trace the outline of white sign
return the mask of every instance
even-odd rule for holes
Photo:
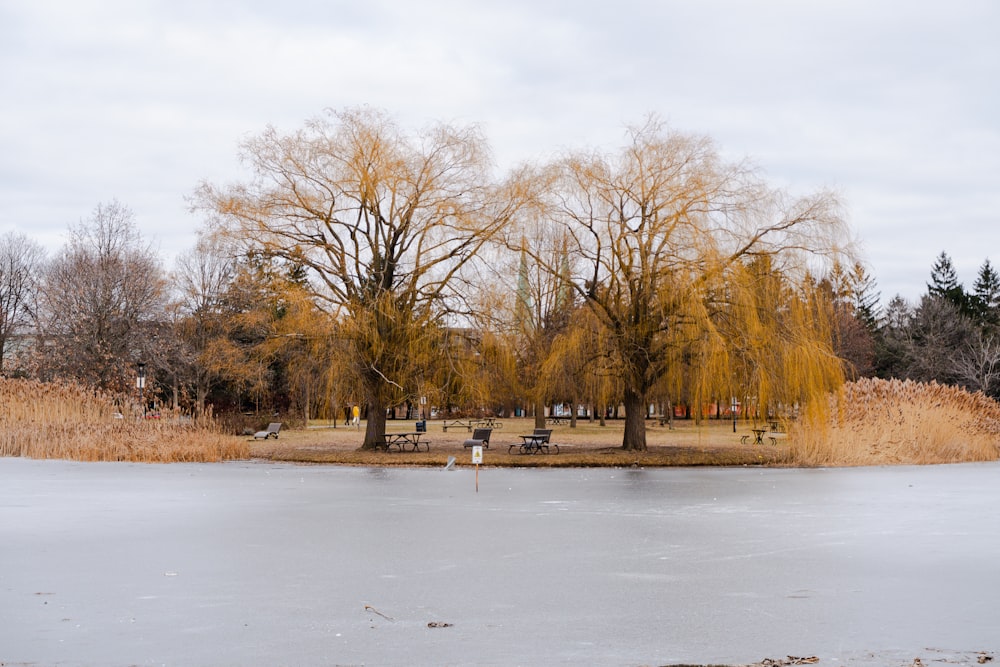
[[[476,465],[482,464],[483,460],[483,446],[472,446],[472,463]]]

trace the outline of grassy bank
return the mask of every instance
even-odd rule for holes
[[[662,427],[651,421],[647,423],[648,452],[626,452],[621,449],[623,421],[608,421],[606,427],[580,420],[576,429],[566,425],[553,425],[552,442],[559,444],[560,453],[521,455],[515,446],[511,453],[508,448],[523,441],[517,436],[533,432],[534,422],[529,419],[503,419],[503,427],[493,432],[489,449],[484,452],[484,466],[554,467],[705,466],[779,465],[788,463],[788,447],[784,444],[751,445],[742,443],[740,438],[750,432],[750,424],[739,424],[737,433],[733,434],[731,422],[706,421],[699,424],[687,421],[676,421],[674,428]],[[462,446],[470,434],[465,428],[443,430],[440,422],[430,421],[426,438],[430,443],[430,452],[377,452],[359,451],[364,431],[343,426],[315,425],[308,430],[282,431],[279,440],[257,441],[251,444],[252,456],[278,461],[348,465],[404,466],[445,466],[450,456],[456,458],[456,465],[471,465],[471,450]],[[389,422],[387,431],[412,431],[413,422]]]
[[[609,420],[604,426],[581,419],[574,428],[566,424],[553,425],[552,442],[559,445],[560,453],[520,455],[521,434],[532,433],[534,419],[504,419],[494,432],[482,465],[531,467],[726,466],[770,465],[833,466],[942,463],[996,460],[1000,455],[1000,404],[984,396],[949,387],[897,381],[865,380],[847,385],[832,399],[830,411],[805,417],[775,442],[765,435],[763,445],[752,445],[751,429],[763,424],[749,420],[738,421],[734,433],[732,421],[676,421],[671,427],[647,420],[647,452],[623,452],[623,421]],[[92,461],[203,462],[253,458],[304,463],[368,466],[445,466],[452,456],[458,466],[471,465],[471,450],[462,446],[471,433],[461,426],[444,430],[440,421],[428,421],[429,452],[360,451],[363,430],[314,422],[309,429],[282,429],[279,439],[259,440],[223,434],[210,420],[199,424],[173,415],[161,420],[142,419],[135,408],[119,398],[71,385],[0,379],[0,455]],[[414,421],[389,421],[388,431],[414,431]]]

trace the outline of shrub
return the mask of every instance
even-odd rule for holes
[[[195,422],[177,415],[158,420],[144,419],[129,409],[123,416],[117,406],[128,404],[107,393],[68,383],[46,383],[30,380],[0,378],[0,455],[68,459],[85,461],[202,462],[246,458],[250,455],[247,441],[222,434],[209,418]]]
[[[811,409],[794,429],[791,440],[793,461],[800,464],[821,465],[923,464],[996,460],[1000,454],[1000,404],[980,393],[971,393],[958,387],[897,380],[863,379],[846,384],[830,400],[829,410]]]

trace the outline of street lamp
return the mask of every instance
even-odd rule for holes
[[[140,394],[140,403],[142,407],[142,411],[143,419],[145,416],[144,390],[146,377],[145,376],[145,368],[146,364],[140,361],[137,365],[137,377],[136,384]]]
[[[731,400],[731,411],[733,422],[733,433],[737,433],[737,413],[740,405],[738,400],[734,395]]]

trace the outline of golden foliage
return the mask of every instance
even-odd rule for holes
[[[249,447],[246,441],[222,434],[207,420],[183,424],[170,420],[144,420],[131,416],[119,417],[112,394],[87,389],[75,384],[52,383],[24,380],[0,379],[0,455],[68,459],[86,461],[181,462],[204,462],[248,458]]]
[[[814,405],[793,430],[791,440],[793,460],[799,464],[818,465],[924,464],[996,460],[1000,455],[1000,404],[980,393],[971,393],[958,387],[897,380],[864,379],[844,384],[831,398],[829,407]]]
[[[625,449],[645,450],[643,414],[655,391],[697,402],[732,392],[754,400],[760,406],[811,398],[832,390],[842,381],[841,363],[832,352],[828,328],[817,321],[819,312],[804,293],[809,264],[840,256],[845,227],[834,195],[823,192],[796,200],[769,186],[747,164],[724,164],[710,140],[671,132],[654,118],[644,126],[630,128],[630,143],[617,154],[578,153],[553,164],[552,191],[542,201],[555,230],[550,236],[568,238],[572,264],[565,280],[605,329],[607,348],[621,381],[626,414]],[[545,266],[538,250],[526,248]],[[548,266],[549,272],[562,274],[562,267]]]
[[[434,347],[426,343],[444,330],[444,316],[464,270],[491,239],[506,227],[525,197],[517,178],[498,184],[491,176],[488,145],[477,129],[440,124],[413,135],[404,131],[387,113],[366,108],[332,111],[308,122],[304,129],[287,135],[271,128],[244,143],[243,150],[252,174],[250,183],[221,189],[206,184],[199,192],[200,205],[220,215],[216,221],[230,237],[258,252],[286,260],[300,268],[313,298],[339,320],[339,334],[347,345],[346,362],[370,411],[364,447],[373,447],[384,430],[384,409],[417,395],[418,385],[427,382]]]

